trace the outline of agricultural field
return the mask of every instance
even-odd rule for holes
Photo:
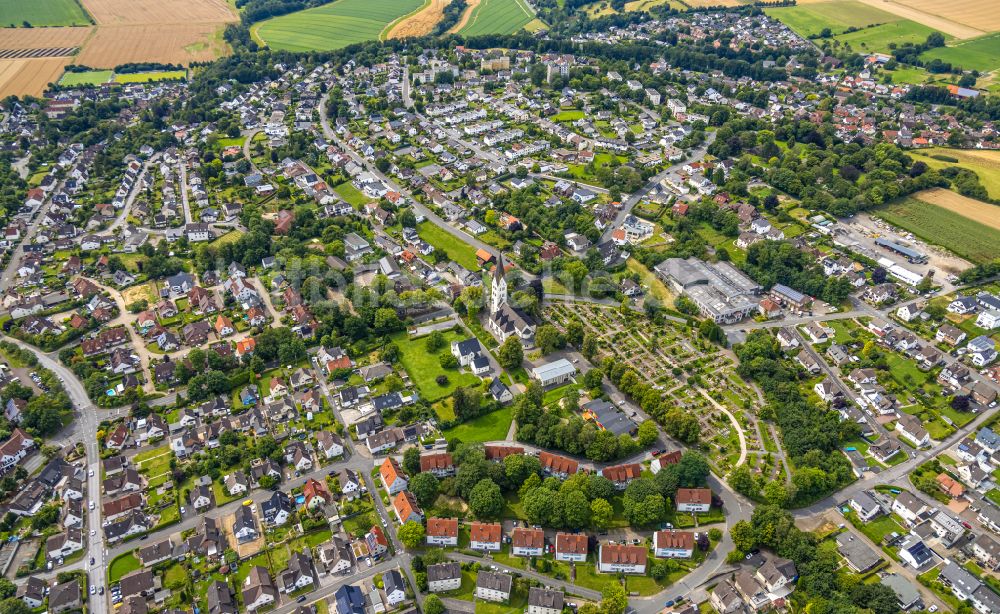
[[[47,27],[45,28],[0,28],[0,48],[7,50],[36,49],[46,49],[68,47],[77,47],[83,43],[91,31],[90,27]]]
[[[49,83],[57,82],[67,62],[67,58],[55,57],[56,58],[10,59],[0,59],[0,96],[15,95],[22,96],[26,95],[41,96]]]
[[[1000,13],[996,9],[995,0],[950,0],[946,2],[939,0],[893,0],[892,4],[898,4],[918,11],[929,17],[936,18],[987,32],[1000,30]]]
[[[975,172],[991,198],[1000,199],[1000,150],[966,150],[943,148],[930,148],[908,152],[911,156],[924,162],[932,168],[938,169],[948,166],[957,166],[971,170]],[[936,158],[935,156],[943,156],[955,159],[959,162],[953,162]]]
[[[523,0],[481,0],[477,8],[471,15],[467,24],[459,33],[468,36],[487,34],[511,34],[523,28],[535,18],[534,12],[530,8]]]
[[[962,41],[946,47],[933,49],[922,54],[921,58],[925,61],[939,59],[967,70],[976,70],[982,72],[992,71],[1000,67],[1000,33],[995,33],[986,36]]]
[[[386,39],[395,39],[424,36],[430,34],[436,25],[443,17],[443,10],[449,4],[451,0],[428,0],[419,10],[398,20],[388,28],[388,32],[385,36]]]
[[[463,29],[468,23],[471,17],[475,12],[481,0],[467,0],[466,7],[457,23],[447,32],[450,33],[456,33]]]
[[[947,209],[967,218],[996,230],[1000,231],[1000,206],[979,201],[942,188],[935,188],[913,195],[919,200]]]
[[[225,0],[132,0],[125,2],[118,0],[83,0],[84,6],[98,24],[104,26],[132,24],[176,24],[189,25],[199,23],[224,23],[237,21],[238,16]]]
[[[73,87],[73,86],[94,85],[102,84],[111,81],[114,75],[112,70],[103,70],[99,71],[73,72],[66,72],[59,81],[59,85]]]
[[[33,27],[46,26],[69,26],[90,25],[91,21],[77,0],[0,0],[0,24],[13,27],[19,27],[26,22]],[[5,44],[0,40],[0,45]]]
[[[848,28],[864,28],[877,24],[885,24],[902,20],[899,16],[853,0],[812,3],[783,8],[772,8],[765,11],[769,16],[778,19],[803,36],[817,35],[828,27],[834,35],[844,33]]]
[[[399,18],[414,12],[424,4],[421,0],[338,0],[333,3],[266,20],[254,26],[253,35],[273,49],[292,51],[330,50],[365,41],[379,39],[386,28]]]
[[[866,4],[894,14],[904,19],[910,20],[959,39],[973,38],[1000,29],[999,16],[989,10],[992,5],[992,0],[957,0],[946,2],[939,0],[859,0]]]
[[[906,198],[900,201],[878,209],[875,214],[890,223],[911,232],[926,241],[943,247],[964,258],[976,263],[984,263],[1000,257],[1000,230],[968,218],[952,210],[914,198]]]
[[[94,35],[84,46],[76,59],[76,63],[96,67],[113,67],[120,64],[156,61],[165,63],[188,64],[192,62],[211,61],[229,52],[228,46],[222,38],[222,22],[160,25],[146,24],[104,27],[99,25]]]
[[[916,44],[924,42],[928,36],[936,30],[916,22],[907,20],[900,20],[833,37],[843,44],[847,44],[856,52],[889,52],[891,44],[902,45],[907,42]],[[945,38],[947,42],[950,38],[947,34]]]

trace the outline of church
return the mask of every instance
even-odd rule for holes
[[[535,333],[535,324],[530,316],[509,303],[508,288],[504,273],[505,267],[502,254],[500,254],[497,261],[491,283],[490,310],[488,325],[491,332],[502,343],[512,336],[519,338],[524,346],[532,346]]]

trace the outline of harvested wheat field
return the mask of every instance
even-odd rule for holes
[[[210,61],[228,52],[227,46],[221,37],[221,24],[209,24],[185,25],[149,25],[98,27],[94,35],[76,57],[75,63],[98,68],[111,68],[122,63],[153,62],[187,64],[197,61]]]
[[[943,188],[933,188],[916,194],[915,198],[924,202],[947,209],[964,217],[1000,231],[1000,206],[995,205],[972,199]]]
[[[946,3],[939,0],[859,0],[864,3],[929,27],[959,39],[973,38],[984,34],[989,31],[1000,29],[1000,13],[993,8],[995,0],[950,0]]]
[[[443,17],[443,10],[449,4],[451,0],[431,0],[428,4],[418,11],[403,18],[393,26],[386,37],[388,39],[396,39],[425,36],[431,33],[436,25]]]
[[[451,28],[447,33],[457,33],[467,25],[476,8],[479,4],[481,0],[466,0],[466,7],[457,24]]]
[[[88,27],[53,27],[49,28],[0,28],[0,49],[9,50],[53,48],[58,47],[78,47],[84,42],[92,29]]]
[[[26,95],[41,96],[49,83],[58,81],[64,67],[69,61],[65,58],[45,58],[41,59],[28,59],[0,60],[0,92],[3,96],[12,95],[22,96]]]
[[[126,2],[119,0],[83,0],[83,5],[99,25],[150,24],[186,24],[235,22],[238,17],[225,0],[130,0]]]

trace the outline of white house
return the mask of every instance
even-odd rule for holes
[[[607,573],[645,574],[648,552],[646,546],[633,546],[618,544],[601,544],[599,551],[599,572]]]
[[[654,556],[658,558],[691,558],[693,554],[694,544],[694,533],[686,531],[662,530],[654,533]]]

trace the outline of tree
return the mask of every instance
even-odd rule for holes
[[[646,420],[638,427],[638,442],[641,447],[646,447],[653,444],[657,439],[659,435],[659,431],[655,423],[651,420]]]
[[[420,449],[417,447],[410,447],[404,452],[402,464],[402,468],[409,476],[415,476],[420,473],[421,469],[420,462]]]
[[[734,543],[735,548],[743,552],[749,552],[756,544],[756,539],[753,527],[747,520],[740,520],[729,530]]]
[[[591,526],[597,530],[604,530],[608,528],[613,517],[613,508],[607,500],[600,498],[591,501],[590,506],[590,516]]]
[[[411,549],[417,548],[423,544],[425,537],[425,530],[422,524],[414,521],[407,521],[398,531],[398,536],[403,545]]]
[[[699,487],[704,485],[710,472],[710,469],[707,461],[701,454],[691,451],[686,451],[682,456],[678,466],[678,480],[679,486],[684,488]]]
[[[497,354],[498,361],[500,362],[501,366],[507,369],[514,369],[520,366],[523,360],[523,348],[519,339],[515,336],[511,336],[502,344]]]
[[[506,477],[509,485],[514,486],[519,486],[525,482],[531,475],[539,475],[541,468],[540,460],[535,456],[519,454],[513,454],[503,458],[503,464]]]
[[[565,526],[572,529],[579,529],[588,525],[590,518],[590,508],[585,494],[579,490],[575,490],[565,495],[563,519]]]
[[[624,587],[618,582],[609,582],[602,591],[601,614],[623,614],[628,604],[628,598]]]
[[[424,614],[445,614],[446,610],[445,606],[440,598],[436,594],[431,594],[426,597],[423,604],[423,610]]]
[[[546,324],[539,327],[536,332],[535,339],[536,344],[543,354],[548,354],[564,345],[564,340],[561,333],[554,326]]]
[[[11,597],[0,601],[0,614],[31,614],[32,610],[22,600],[15,597]]]
[[[17,586],[12,582],[6,578],[0,578],[0,600],[5,600],[9,598],[14,597],[17,591]]]
[[[764,498],[769,505],[774,505],[782,508],[787,502],[789,498],[789,494],[783,481],[771,480],[766,483],[763,490]]]
[[[468,501],[470,510],[478,518],[495,518],[500,516],[504,508],[505,502],[499,486],[491,480],[487,479],[483,479],[475,485],[470,494]]]
[[[422,473],[418,473],[411,478],[407,487],[414,495],[421,507],[426,508],[432,506],[438,495],[439,487],[439,483],[437,478],[431,473],[426,472]]]
[[[438,330],[434,330],[427,338],[426,345],[427,350],[431,353],[436,353],[445,346],[446,340],[442,332]]]

